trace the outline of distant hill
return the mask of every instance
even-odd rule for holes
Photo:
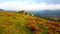
[[[40,15],[45,16],[53,16],[51,17],[55,16],[60,17],[60,10],[40,10],[36,11],[32,11],[32,12],[34,15],[39,17]]]
[[[15,12],[0,12],[0,34],[60,34],[60,22],[52,21],[46,19],[40,18],[33,16],[28,15]]]
[[[0,12],[15,12],[17,11],[9,10],[0,9]]]
[[[4,11],[6,10],[0,9],[0,11]]]

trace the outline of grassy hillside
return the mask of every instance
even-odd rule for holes
[[[12,12],[0,12],[0,34],[60,34],[60,22],[51,21],[46,19],[34,17],[35,16],[31,16],[23,14]]]

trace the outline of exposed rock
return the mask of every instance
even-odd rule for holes
[[[33,14],[29,12],[27,12],[23,10],[22,11],[18,11],[18,13],[24,14],[28,15],[33,16]]]

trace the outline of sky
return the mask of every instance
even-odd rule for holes
[[[11,10],[60,10],[60,0],[0,0],[0,9]]]

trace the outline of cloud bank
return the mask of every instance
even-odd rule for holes
[[[0,8],[7,10],[60,10],[60,4],[50,4],[44,3],[42,2],[38,4],[36,3],[30,3],[27,1],[23,1],[25,2],[8,2],[0,3]]]

